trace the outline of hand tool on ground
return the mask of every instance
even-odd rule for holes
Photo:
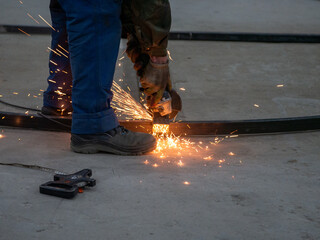
[[[39,186],[40,193],[69,199],[74,197],[79,192],[83,192],[84,187],[92,187],[96,185],[96,180],[91,178],[92,174],[92,170],[88,169],[84,169],[80,171],[69,175],[57,174],[54,175],[54,181],[50,181],[43,184]]]

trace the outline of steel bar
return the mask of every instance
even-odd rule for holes
[[[247,33],[243,32],[239,33],[235,32],[190,32],[186,31],[182,32],[174,31],[169,34],[169,40],[183,40],[206,41],[223,41],[246,42],[254,42],[277,43],[320,43],[320,34],[303,34],[271,33]],[[52,30],[48,27],[33,26],[11,25],[0,25],[0,33],[20,33],[20,29],[29,34],[50,34]]]
[[[316,116],[289,118],[265,119],[244,120],[230,121],[187,121],[175,122],[170,124],[170,131],[176,135],[183,135],[192,136],[196,135],[203,136],[222,135],[261,134],[280,133],[315,130],[320,130],[320,115]],[[5,126],[25,128],[40,130],[69,132],[71,124],[71,117],[44,117],[37,115],[27,115],[19,113],[4,112],[0,112],[0,126]],[[151,133],[152,131],[152,121],[147,121],[133,120],[131,121],[120,121],[120,124],[132,131],[137,131]]]

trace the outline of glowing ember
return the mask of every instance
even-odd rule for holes
[[[126,119],[137,120],[152,120],[151,116],[144,107],[140,104],[128,93],[120,87],[120,85],[115,82],[114,82],[112,87],[112,91],[114,95],[113,98],[113,102],[112,100],[111,105],[115,110],[118,117],[125,115]]]
[[[38,24],[40,24],[37,20],[32,17],[29,13],[26,14],[34,21]]]
[[[27,35],[28,36],[32,36],[21,29],[19,28],[18,28],[19,31]]]
[[[169,132],[169,124],[153,124],[153,134],[168,134]]]
[[[218,160],[218,163],[221,164],[225,162],[225,159],[221,159],[223,160]]]
[[[169,50],[167,50],[167,54],[169,59],[172,61],[174,61],[171,56],[171,54]]]
[[[57,31],[40,15],[38,15],[47,25],[55,31]]]
[[[208,156],[203,158],[205,160],[212,160],[214,158],[212,156]]]
[[[176,164],[179,166],[183,166],[184,164],[180,159],[179,162]]]

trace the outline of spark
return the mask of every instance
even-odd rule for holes
[[[144,107],[140,104],[127,92],[120,87],[120,85],[115,82],[114,82],[112,87],[112,91],[114,95],[113,97],[113,101],[111,103],[112,108],[115,109],[117,115],[125,115],[129,118],[127,119],[138,120],[152,120],[151,116]]]
[[[278,84],[277,87],[279,88],[284,87],[284,84]]]
[[[24,3],[20,0],[20,2],[19,0],[20,4],[22,4]]]
[[[185,91],[187,89],[184,88],[180,88],[181,91]]]
[[[31,36],[31,35],[22,30],[23,29],[17,28],[19,31],[27,35],[27,36]]]
[[[205,160],[212,160],[214,158],[212,156],[208,156],[203,158]]]
[[[58,64],[51,60],[50,61],[50,62],[57,66]]]
[[[120,61],[124,59],[126,57],[123,56],[119,59],[118,60]]]
[[[225,159],[220,159],[222,160],[218,160],[218,162],[220,165],[225,162]]]
[[[230,157],[231,156],[234,156],[236,154],[232,152],[229,152]]]
[[[56,81],[50,79],[47,81],[54,83],[56,83]]]
[[[169,50],[167,50],[168,58],[172,61],[174,61],[171,56],[171,54]]]
[[[258,104],[254,104],[255,107],[259,108],[260,106]]]
[[[55,91],[53,91],[61,96],[67,95],[59,90],[57,90]]]
[[[156,163],[152,165],[152,166],[156,168],[160,166]]]
[[[153,124],[153,133],[156,134],[165,134],[169,133],[169,124]]]
[[[20,93],[17,92],[13,92],[14,95],[18,95]]]
[[[3,115],[2,120],[5,119],[5,115],[4,117]]]
[[[236,130],[230,133],[230,135],[231,135],[239,130]]]
[[[186,185],[190,185],[190,182],[186,181],[184,181],[183,184]]]
[[[5,135],[1,134],[0,135],[0,139],[5,138]]]
[[[146,165],[150,164],[149,163],[148,159],[147,161],[146,159],[143,163]]]
[[[56,51],[60,53],[62,55],[67,58],[70,58],[68,56],[63,53],[63,52],[56,48]],[[59,68],[58,71],[60,71]]]
[[[54,53],[59,56],[62,56],[54,50],[49,47],[47,48]]]
[[[183,166],[184,164],[180,159],[179,162],[176,164],[179,166]]]
[[[2,96],[4,95],[0,95],[0,98],[4,97]]]
[[[32,17],[28,12],[27,15],[38,24],[40,24],[37,20]]]
[[[55,28],[54,28],[40,15],[38,15],[47,25],[55,31],[56,31]]]
[[[59,47],[67,53],[69,54],[69,52],[64,48],[60,45],[58,43],[58,47]]]
[[[240,136],[238,135],[233,135],[229,136],[231,138],[235,138]]]

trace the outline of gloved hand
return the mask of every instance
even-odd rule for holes
[[[171,91],[172,87],[169,70],[168,62],[163,64],[155,63],[150,60],[148,64],[145,68],[142,76],[140,79],[141,86],[146,96],[147,104],[151,108],[155,106],[161,99],[165,90],[170,91]]]

